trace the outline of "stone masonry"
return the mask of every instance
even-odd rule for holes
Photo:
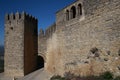
[[[46,58],[45,63],[45,70],[46,70],[51,73],[63,75],[65,72],[69,72],[74,73],[77,75],[85,76],[92,75],[98,75],[106,71],[108,71],[112,72],[116,75],[120,75],[120,0],[76,0],[74,3],[60,10],[56,13],[56,31],[51,33],[53,33],[51,37],[47,38],[46,40],[42,42],[39,40],[40,45],[45,42],[46,44],[46,50],[43,51]]]
[[[30,16],[27,14],[23,12],[24,13],[20,14],[17,12],[16,14],[12,14],[8,15],[5,16],[5,66],[4,71],[5,69],[5,75],[9,77],[21,77],[35,70],[36,70],[37,58],[38,45],[37,41],[38,43],[37,32],[37,19],[33,18],[35,17]]]
[[[120,75],[120,0],[76,0],[75,2],[56,12],[56,22],[43,32],[42,28],[39,33],[38,40],[38,55],[42,57],[44,61],[44,69],[49,73],[61,75],[63,75],[67,72],[69,72],[73,73],[77,75],[85,76],[94,75],[98,75],[104,72],[108,71],[113,72],[115,76]],[[16,12],[15,17],[12,13],[11,15],[6,15],[5,24],[5,74],[8,75],[19,76],[23,76],[31,72],[35,69],[36,64],[37,48],[37,20],[30,16],[24,15],[26,14],[21,14],[21,16],[17,13]],[[14,74],[17,72],[19,74]],[[32,64],[29,63],[34,63]]]

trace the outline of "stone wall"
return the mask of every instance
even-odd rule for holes
[[[35,17],[30,16],[27,14],[25,19],[24,22],[24,75],[25,75],[32,72],[36,70],[37,62],[38,48],[38,28],[37,30],[38,26],[38,22],[37,19],[33,18]]]
[[[24,15],[21,16],[21,19],[19,19],[19,14],[16,14],[16,18],[15,20],[15,15],[13,14],[9,15],[6,15],[5,22],[5,66],[4,71],[5,69],[5,75],[8,76],[23,76],[24,74],[24,69],[23,71],[24,67],[24,64],[23,66],[24,62],[24,53],[23,55],[24,51],[24,35],[23,37],[24,33],[24,23],[23,25],[24,21]]]
[[[59,74],[64,74],[64,72],[68,72],[70,71],[78,75],[79,74],[83,76],[94,75],[98,75],[103,72],[107,71],[111,71],[112,72],[116,75],[120,75],[120,23],[120,4],[119,6],[120,2],[119,0],[79,0],[60,11],[56,14],[57,21],[56,19],[56,31],[52,37],[48,39],[46,55],[47,56],[45,69],[49,72]],[[82,5],[82,15],[76,15],[76,17],[68,20],[66,20],[66,10],[70,10],[72,6],[77,6],[80,2]]]
[[[56,24],[55,23],[53,24],[46,29],[45,31],[41,29],[40,30],[38,38],[38,48],[39,46],[38,51],[39,54],[38,55],[42,57],[43,57],[44,61],[46,61],[46,57],[47,45],[47,40],[52,37],[53,33],[55,33],[56,29]]]
[[[12,14],[8,15],[5,16],[5,66],[4,71],[5,69],[5,75],[11,77],[20,77],[25,75],[35,70],[36,68],[37,52],[38,51],[37,48],[38,43],[37,42],[37,20],[31,16],[28,15],[24,13],[21,14],[17,13],[16,14]]]

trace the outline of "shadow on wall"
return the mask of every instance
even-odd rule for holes
[[[3,72],[4,72],[4,46],[2,45],[0,45],[0,73]]]
[[[37,69],[40,69],[44,67],[44,61],[43,57],[39,56],[38,55],[37,62]]]
[[[4,58],[3,60],[4,56],[0,56],[0,73],[3,72],[4,72]]]

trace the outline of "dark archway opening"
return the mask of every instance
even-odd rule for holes
[[[43,68],[44,66],[44,60],[42,56],[38,56],[37,61],[37,69]]]
[[[71,9],[71,19],[75,18],[76,16],[76,9],[74,5]]]
[[[82,5],[80,3],[78,6],[78,15],[82,15]]]
[[[68,22],[69,18],[69,11],[67,9],[66,14],[66,19]]]

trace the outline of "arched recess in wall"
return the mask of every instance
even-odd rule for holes
[[[38,54],[37,63],[37,69],[43,68],[44,67],[44,63],[45,61],[43,57],[39,55]]]
[[[78,14],[79,16],[82,15],[82,7],[81,3],[79,4],[78,5]]]
[[[70,14],[71,18],[72,19],[76,17],[76,10],[75,6],[72,6],[70,12],[71,16]]]
[[[66,10],[66,19],[68,22],[69,18],[69,10]]]

